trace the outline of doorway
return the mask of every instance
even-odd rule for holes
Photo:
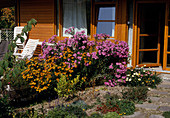
[[[142,66],[146,65],[146,67],[150,67],[161,66],[163,65],[163,58],[164,40],[164,36],[165,18],[165,4],[163,3],[141,3],[137,4],[138,11],[137,12],[137,49],[136,47],[137,55],[137,65]]]

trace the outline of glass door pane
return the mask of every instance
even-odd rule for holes
[[[149,66],[153,64],[153,66],[157,66],[159,65],[159,61],[160,45],[159,46],[160,38],[160,33],[159,22],[160,24],[159,17],[160,17],[159,13],[159,4],[143,3],[141,4],[139,4],[138,19],[138,41],[137,54],[138,58],[137,63],[139,65],[144,65]]]

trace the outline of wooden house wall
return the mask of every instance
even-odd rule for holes
[[[48,39],[55,34],[54,31],[54,0],[20,0],[18,4],[19,4],[19,11],[18,9],[19,18],[18,25],[22,26],[26,25],[27,21],[29,21],[31,18],[35,18],[36,19],[38,23],[35,28],[33,28],[31,32],[29,34],[29,38],[32,39],[40,39],[40,41],[44,41],[44,40]]]

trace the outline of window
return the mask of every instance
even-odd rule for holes
[[[73,27],[75,28],[75,32],[79,31],[85,31],[86,36],[87,35],[90,34],[90,18],[91,4],[91,0],[59,0],[60,9],[58,14],[60,14],[59,19],[60,17],[60,22],[58,23],[62,26],[57,30],[62,33],[58,33],[60,37],[67,37],[70,35],[66,34],[65,35],[65,30],[70,29],[68,28]]]
[[[73,27],[75,28],[75,32],[84,30],[86,35],[93,36],[93,34],[100,33],[105,33],[110,35],[112,37],[110,38],[115,38],[116,20],[116,0],[57,0],[57,5],[56,9],[57,13],[56,19],[57,27],[58,28],[56,32],[57,32],[58,37],[69,37],[69,35],[67,34],[65,34],[65,30],[69,29],[67,28]],[[91,5],[94,5],[92,8]]]
[[[110,38],[115,38],[115,33],[116,17],[116,3],[114,2],[105,2],[105,4],[102,3],[104,2],[96,2],[94,3],[95,5],[95,16],[94,21],[95,19],[94,23],[95,21],[95,33],[99,34],[101,33],[105,33],[110,35],[112,37]]]

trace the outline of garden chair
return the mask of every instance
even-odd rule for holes
[[[35,50],[36,50],[39,40],[40,39],[28,39],[28,40],[26,44],[23,49],[22,53],[19,53],[14,56],[18,56],[17,59],[22,59],[26,58],[30,59],[33,55]]]

